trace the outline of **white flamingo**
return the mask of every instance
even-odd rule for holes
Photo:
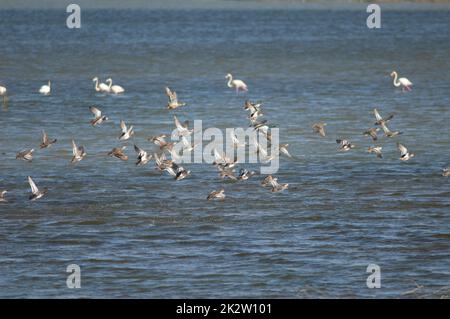
[[[395,87],[399,87],[402,86],[402,91],[406,90],[411,91],[411,86],[414,84],[407,79],[408,78],[402,77],[397,80],[398,76],[397,72],[395,71],[393,71],[390,75],[390,76],[395,78],[393,80],[393,84]]]
[[[39,93],[45,95],[49,95],[51,92],[51,83],[49,80],[47,85],[45,85],[41,86],[39,90]]]
[[[227,86],[231,88],[235,87],[236,91],[237,94],[239,91],[240,90],[244,91],[248,91],[247,86],[242,80],[234,79],[233,81],[233,78],[231,74],[227,74],[225,78],[229,80],[228,81]]]
[[[125,90],[121,86],[117,85],[112,85],[112,80],[113,79],[109,78],[105,81],[108,83],[109,83],[109,89],[112,93],[117,94],[124,93]]]
[[[7,91],[6,87],[0,86],[0,96],[4,97],[3,98],[3,103],[6,103],[7,97]]]
[[[110,91],[110,89],[108,85],[104,83],[100,83],[99,85],[99,81],[98,77],[94,77],[92,80],[94,83],[95,81],[95,90],[98,92],[105,92],[109,93]]]

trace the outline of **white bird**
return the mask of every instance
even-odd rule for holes
[[[105,81],[108,83],[109,83],[109,91],[115,94],[120,94],[125,92],[125,91],[122,86],[116,85],[112,85],[112,80],[113,79],[109,78]]]
[[[99,85],[99,81],[98,77],[94,77],[92,80],[94,83],[95,81],[95,87],[94,87],[97,92],[103,92],[108,93],[110,92],[110,88],[107,84],[103,83],[100,83]]]
[[[227,74],[225,78],[229,80],[228,81],[227,85],[228,87],[233,88],[233,86],[236,90],[236,94],[237,92],[238,94],[239,90],[245,91],[248,91],[247,85],[241,80],[235,79],[233,81],[233,78],[231,74]]]
[[[0,96],[4,97],[3,98],[3,103],[6,103],[7,97],[7,91],[6,87],[0,86]]]
[[[397,87],[403,86],[402,87],[403,92],[405,89],[409,91],[411,91],[411,86],[414,84],[407,79],[408,78],[402,77],[397,80],[398,76],[397,72],[395,71],[393,71],[390,75],[390,76],[395,78],[393,80],[393,84],[396,88]]]
[[[131,126],[128,128],[123,120],[121,120],[120,124],[122,132],[120,136],[119,135],[119,140],[128,140],[134,133],[133,126]]]
[[[39,93],[45,95],[49,95],[51,92],[51,83],[49,80],[47,85],[45,85],[41,86],[39,90]]]
[[[28,176],[28,181],[31,188],[31,194],[28,199],[33,201],[42,197],[47,193],[47,189],[45,187],[42,191],[38,189],[38,188],[30,176]]]

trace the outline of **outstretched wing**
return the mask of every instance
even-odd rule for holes
[[[92,106],[89,108],[91,112],[92,112],[95,117],[96,118],[97,118],[101,117],[101,113],[102,114],[100,110],[97,108],[93,106]]]
[[[77,145],[76,145],[74,140],[72,140],[72,144],[73,156],[78,156],[78,150]]]
[[[386,134],[390,133],[390,131],[387,126],[383,123],[381,123],[381,126],[383,130]]]
[[[174,121],[176,128],[180,131],[184,131],[185,129],[185,128],[180,122],[176,116],[174,116]]]
[[[140,154],[139,155],[143,153],[144,151],[136,145],[134,145],[134,150],[135,148],[136,153]]]
[[[375,107],[374,111],[373,111],[377,121],[381,121],[382,119],[382,118],[376,108]]]
[[[31,188],[32,193],[35,194],[39,192],[39,190],[34,182],[30,176],[28,176],[28,181]]]
[[[47,144],[48,142],[48,137],[45,131],[43,129],[42,134],[42,140],[44,144]]]
[[[125,133],[127,132],[127,127],[124,121],[122,120],[121,119],[120,125],[122,132]]]
[[[400,152],[401,152],[401,156],[403,156],[407,154],[408,152],[407,148],[403,145],[399,143],[397,143],[397,147]]]

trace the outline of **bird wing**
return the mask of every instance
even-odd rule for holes
[[[121,119],[120,126],[123,133],[127,133],[127,127],[124,121],[122,120]]]
[[[173,92],[169,89],[171,88],[167,87],[165,89],[167,97],[168,97],[171,102],[173,99]]]
[[[141,156],[147,153],[142,149],[140,148],[136,145],[134,145],[134,148],[136,152],[137,153]]]
[[[376,108],[375,107],[374,111],[373,111],[377,121],[381,121],[382,119],[382,118],[378,112]]]
[[[176,128],[180,131],[184,131],[185,129],[185,128],[180,122],[176,116],[174,116],[174,121]]]
[[[408,153],[408,152],[407,148],[403,145],[399,143],[397,143],[397,147],[400,152],[401,152],[401,156],[403,156]]]
[[[31,188],[32,193],[35,194],[39,192],[39,190],[34,182],[30,176],[28,176],[28,181]]]
[[[101,117],[101,113],[102,114],[100,110],[97,108],[93,106],[92,106],[89,108],[92,113],[93,113],[96,118],[97,118]]]
[[[384,124],[386,123],[381,123],[381,126],[383,130],[386,134],[390,133],[390,131],[386,125]]]
[[[42,134],[42,140],[44,144],[48,143],[48,137],[45,131],[43,129]]]
[[[72,144],[73,156],[78,156],[78,150],[77,145],[76,145],[74,140],[72,140]]]
[[[172,93],[171,102],[177,104],[178,102],[177,98],[177,94],[174,90]]]
[[[182,136],[182,142],[185,148],[187,148],[191,147],[190,143],[189,142],[186,138],[187,137]]]

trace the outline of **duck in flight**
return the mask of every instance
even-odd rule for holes
[[[73,139],[72,140],[72,146],[73,156],[71,162],[71,163],[75,163],[80,161],[87,155],[83,146],[80,146],[78,147]]]
[[[326,136],[325,127],[328,124],[323,122],[317,122],[319,123],[314,123],[312,126],[312,128],[314,132],[319,134],[320,136],[324,137]]]
[[[177,94],[175,91],[170,91],[172,90],[168,87],[165,88],[166,94],[169,100],[167,105],[167,109],[175,109],[186,105],[186,103],[180,102],[178,101]]]
[[[388,127],[387,127],[385,123],[382,123],[381,126],[382,130],[383,129],[385,136],[391,138],[396,136],[402,134],[402,132],[396,131],[390,131]]]
[[[338,139],[337,138],[336,143],[340,145],[340,150],[344,151],[348,151],[354,148],[355,146],[354,144],[350,143],[351,142],[345,139]]]
[[[167,166],[165,169],[169,174],[173,176],[176,181],[181,180],[185,178],[190,175],[190,171],[187,170],[173,162],[171,166]]]
[[[247,180],[254,175],[255,175],[255,173],[254,171],[250,171],[246,169],[240,169],[239,175],[238,175],[237,179],[242,181]]]
[[[371,147],[373,146],[369,147],[367,151],[368,153],[372,153],[376,154],[377,157],[381,159],[383,157],[382,154],[382,147],[380,146]]]
[[[399,143],[397,143],[397,147],[401,154],[401,157],[399,159],[403,161],[407,161],[416,155],[414,153],[410,153],[407,148],[403,145]]]
[[[57,139],[50,140],[48,136],[44,130],[42,132],[42,144],[41,142],[40,147],[41,149],[49,147],[53,144],[57,142]]]
[[[370,128],[370,129],[364,132],[363,135],[365,136],[369,136],[371,137],[373,141],[377,141],[378,139],[377,132],[381,129],[379,128]]]
[[[16,159],[21,159],[25,161],[31,162],[33,158],[33,155],[34,149],[29,149],[21,151],[16,155]]]
[[[136,145],[134,145],[135,152],[139,154],[138,155],[137,159],[136,166],[142,166],[146,164],[152,159],[152,155],[147,153],[147,152],[140,148]]]
[[[130,126],[128,129],[127,126],[123,120],[122,119],[120,123],[121,131],[121,135],[119,136],[119,140],[124,141],[129,139],[134,133],[133,126]]]
[[[175,143],[169,142],[168,142],[165,140],[166,136],[165,134],[161,134],[157,136],[153,136],[149,138],[148,139],[148,140],[159,146],[160,150],[169,150],[173,148],[174,144]]]
[[[107,117],[103,115],[102,114],[101,110],[94,106],[92,106],[89,108],[94,117],[90,122],[91,125],[94,126],[98,125],[108,120],[108,117]]]
[[[192,134],[193,133],[193,129],[188,129],[189,121],[186,121],[182,124],[175,115],[174,117],[174,121],[177,131],[178,136],[188,136]]]
[[[373,110],[373,112],[376,118],[376,123],[375,121],[374,125],[380,125],[388,123],[394,116],[395,115],[391,114],[388,117],[384,118],[383,119],[376,108]]]
[[[108,154],[108,156],[115,157],[123,161],[127,161],[128,160],[128,156],[124,153],[124,151],[126,148],[126,146],[123,146],[119,148],[113,148]]]
[[[29,200],[33,201],[38,199],[42,197],[47,193],[47,189],[45,187],[43,190],[39,190],[38,188],[30,176],[28,176],[28,182],[31,188],[31,193],[29,197]]]

